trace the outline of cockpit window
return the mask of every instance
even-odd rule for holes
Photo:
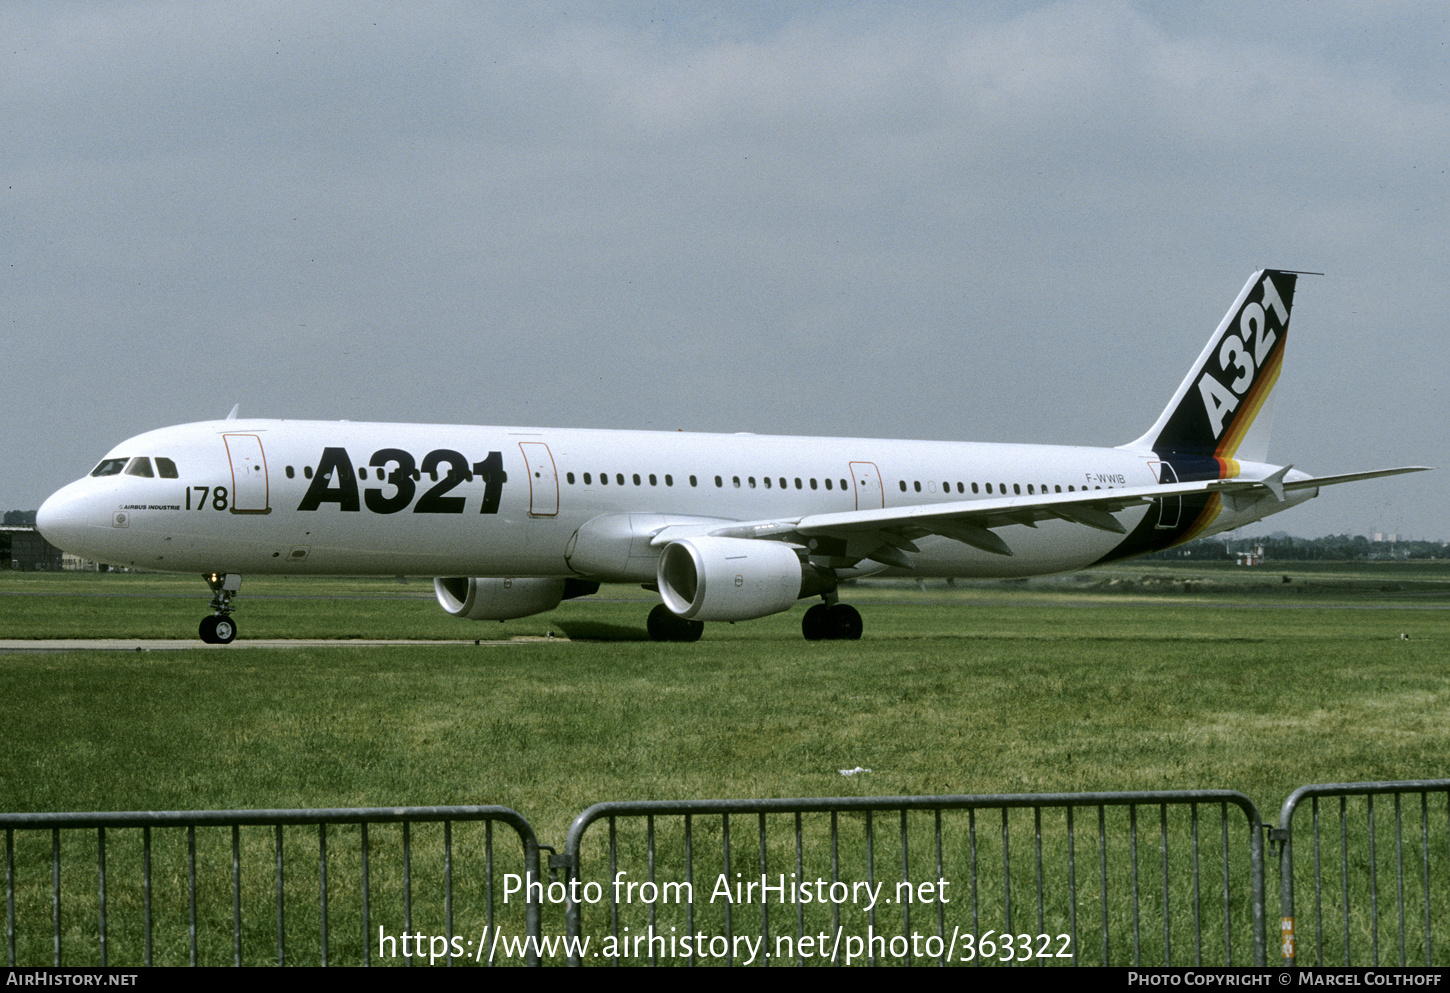
[[[173,460],[162,457],[156,457],[155,461],[158,474],[161,478],[179,478],[177,469]]]
[[[147,478],[152,478],[154,475],[149,457],[135,457],[130,461],[125,470],[125,474]]]
[[[108,459],[104,460],[97,465],[90,475],[95,477],[108,476],[120,474],[126,465],[129,459],[123,458],[117,459]]]

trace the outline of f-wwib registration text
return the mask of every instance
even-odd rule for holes
[[[735,904],[856,904],[869,911],[879,903],[949,903],[946,878],[916,883],[900,881],[889,891],[885,882],[810,880],[797,880],[794,873],[748,877],[736,872],[734,881],[722,872],[716,878],[709,894],[709,903],[724,902]],[[555,904],[598,904],[608,899],[617,904],[694,904],[695,888],[693,882],[632,880],[625,871],[618,871],[610,883],[577,880],[545,882],[534,879],[533,874],[504,874],[504,903],[513,898]]]

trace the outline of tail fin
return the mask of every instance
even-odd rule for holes
[[[1272,390],[1279,376],[1297,273],[1262,269],[1251,277],[1162,414],[1146,434],[1125,447],[1145,449],[1164,455],[1214,457],[1222,463],[1234,460],[1265,462],[1273,413]]]

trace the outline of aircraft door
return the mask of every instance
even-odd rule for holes
[[[530,515],[535,516],[557,516],[559,509],[559,491],[555,464],[548,446],[544,443],[534,442],[519,442],[529,474],[530,498]]]
[[[864,462],[851,462],[850,467],[856,500],[856,510],[885,508],[884,490],[878,468],[874,463]]]
[[[269,513],[269,488],[264,454],[259,436],[250,434],[224,434],[223,438],[227,451],[232,474],[232,489],[230,508],[233,513]]]
[[[1159,497],[1157,501],[1159,508],[1159,519],[1154,528],[1158,529],[1172,529],[1178,526],[1181,514],[1182,496]],[[1150,462],[1150,466],[1157,465],[1159,469],[1158,473],[1160,486],[1177,483],[1178,479],[1170,463],[1164,462],[1156,463]]]

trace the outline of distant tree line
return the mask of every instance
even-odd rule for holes
[[[1225,539],[1219,538],[1205,538],[1146,556],[1158,560],[1178,560],[1186,558],[1201,560],[1234,560],[1239,553],[1249,553],[1260,546],[1269,561],[1326,561],[1435,559],[1450,558],[1450,550],[1444,542],[1428,541],[1374,541],[1365,536],[1342,534],[1309,539],[1277,534],[1258,537]]]
[[[27,526],[34,527],[37,510],[9,510],[4,513],[3,525]]]

